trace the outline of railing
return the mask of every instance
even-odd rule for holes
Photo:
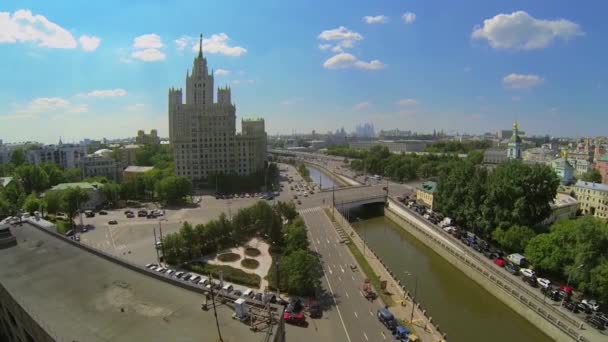
[[[386,202],[386,195],[375,195],[371,196],[364,197],[348,200],[342,200],[336,199],[335,202],[335,206],[341,206],[354,203],[380,199],[384,202],[385,200]]]
[[[488,263],[478,256],[465,249],[464,252],[455,250],[436,237],[423,228],[419,227],[420,222],[433,229],[452,242],[458,242],[455,238],[448,233],[424,221],[422,217],[397,201],[391,198],[390,203],[403,209],[410,214],[417,218],[419,222],[412,222],[405,217],[399,216],[406,222],[425,235],[432,241],[443,248],[451,254],[479,273],[532,310],[549,322],[571,337],[578,341],[587,341],[589,340],[575,330],[582,329],[583,324],[566,315],[562,312],[551,306],[546,305],[538,296],[505,275],[493,269],[494,266]],[[479,266],[480,263],[484,267]]]

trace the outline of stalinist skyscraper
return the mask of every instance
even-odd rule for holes
[[[201,34],[198,56],[194,60],[191,74],[186,73],[186,96],[184,104],[182,89],[170,88],[168,99],[169,135],[174,155],[176,175],[187,177],[195,183],[205,182],[212,174],[228,174],[249,175],[264,168],[266,157],[266,139],[265,124],[263,119],[242,120],[242,133],[236,133],[236,108],[231,99],[231,91],[229,87],[217,88],[217,103],[214,99],[214,79],[213,72],[209,72],[206,59],[203,55]]]

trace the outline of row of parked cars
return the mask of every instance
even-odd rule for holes
[[[500,249],[493,246],[473,233],[460,228],[455,225],[452,219],[435,212],[430,212],[420,205],[404,199],[405,204],[417,212],[432,223],[437,225],[447,233],[460,240],[463,244],[480,253],[489,259],[491,259],[496,266],[503,268],[510,273],[517,276],[521,276],[523,282],[532,287],[540,289],[544,296],[556,302],[561,302],[566,309],[574,313],[582,313],[588,316],[584,318],[589,324],[597,329],[603,330],[608,327],[608,315],[601,312],[599,303],[592,299],[584,299],[580,301],[573,300],[572,295],[574,289],[569,286],[556,286],[548,279],[543,277],[539,277],[533,269],[527,262],[526,257],[518,253],[507,255]]]

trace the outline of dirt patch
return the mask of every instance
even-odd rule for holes
[[[257,260],[253,259],[246,258],[241,261],[241,265],[246,268],[249,269],[254,269],[258,268],[260,264]]]
[[[262,252],[258,249],[253,247],[247,247],[246,249],[245,247],[244,254],[247,256],[252,257],[256,257],[260,255],[261,253]]]

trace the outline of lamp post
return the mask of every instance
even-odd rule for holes
[[[566,287],[569,287],[569,284],[571,280],[572,273],[570,273],[568,277],[568,278],[567,282]],[[566,296],[567,295],[564,295],[560,304],[560,306],[563,306]],[[577,265],[576,270],[577,270],[585,266],[582,264],[578,266]]]
[[[417,290],[418,278],[417,274],[415,275],[410,272],[406,270],[406,271],[403,272],[408,276],[414,276],[415,278],[415,283],[414,294],[413,298],[411,295],[410,297],[412,300],[412,308],[411,312],[410,323],[413,324],[414,308],[415,308],[414,299],[415,298],[417,294]]]

